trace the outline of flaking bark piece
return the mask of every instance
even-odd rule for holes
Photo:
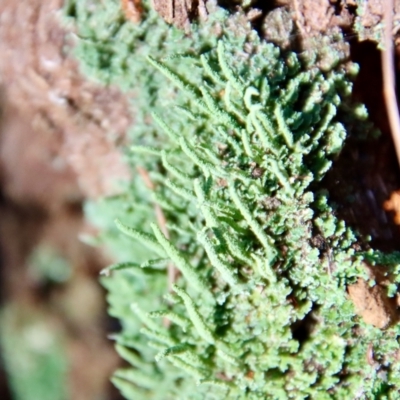
[[[199,16],[204,18],[206,14],[205,4],[206,0],[152,0],[152,5],[155,10],[167,23],[172,24],[181,29],[189,30],[192,21]]]
[[[142,8],[141,0],[121,0],[121,5],[125,15],[127,19],[128,19],[134,23],[138,23],[141,21],[143,12],[143,6]]]
[[[395,224],[400,225],[400,190],[399,190],[392,192],[390,199],[386,201],[385,201],[383,206],[386,211],[390,211],[394,212],[394,220]]]
[[[372,325],[380,329],[385,329],[399,320],[399,317],[396,310],[396,300],[388,297],[386,288],[385,281],[381,281],[379,276],[373,277],[377,283],[371,287],[368,282],[359,277],[356,283],[348,286],[348,294],[355,307],[356,314],[362,317],[365,323]],[[373,273],[371,267],[367,266],[366,267],[371,277]]]

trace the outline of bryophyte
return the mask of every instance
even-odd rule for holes
[[[88,216],[104,228],[103,238],[111,246],[120,262],[103,281],[109,292],[110,313],[121,321],[122,331],[115,336],[118,352],[132,367],[115,372],[114,381],[126,398],[181,399],[290,399],[374,398],[377,394],[395,399],[400,370],[395,361],[399,350],[397,325],[382,330],[364,323],[357,315],[345,287],[360,277],[367,278],[363,265],[365,261],[386,264],[396,277],[399,255],[392,255],[390,262],[380,252],[358,250],[356,234],[334,215],[327,196],[319,184],[342,147],[348,133],[341,117],[353,110],[351,118],[364,117],[363,108],[351,105],[350,96],[355,65],[339,64],[328,72],[304,65],[294,53],[282,52],[274,45],[263,42],[247,23],[236,16],[237,25],[232,30],[232,19],[221,10],[187,36],[149,15],[139,26],[127,28],[121,22],[112,40],[109,31],[103,31],[103,41],[98,40],[99,28],[92,33],[94,45],[86,41],[83,46],[101,54],[103,47],[110,58],[105,70],[80,52],[90,69],[137,90],[133,101],[138,119],[131,132],[132,147],[128,155],[133,173],[132,182],[120,196],[87,206]],[[167,270],[170,263],[181,272],[173,282],[168,282]],[[155,203],[162,209],[167,223],[161,227],[155,215]],[[150,189],[136,171],[138,167],[146,171],[153,185]],[[118,226],[129,238],[122,237],[109,223],[118,217]],[[123,64],[113,57],[121,53],[121,47],[127,48]],[[375,363],[367,363],[366,354],[370,352],[372,344]],[[86,20],[88,24],[100,17],[93,15]],[[137,32],[131,38],[127,32]]]

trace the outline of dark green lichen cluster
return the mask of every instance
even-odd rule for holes
[[[115,336],[118,353],[132,366],[117,371],[112,379],[127,399],[347,399],[398,398],[396,387],[400,372],[395,360],[399,351],[397,325],[384,331],[365,324],[355,313],[346,293],[346,285],[361,276],[368,279],[362,264],[365,259],[379,264],[383,256],[372,251],[359,252],[353,232],[334,216],[325,192],[315,189],[331,165],[332,159],[342,148],[347,133],[340,117],[345,110],[349,113],[350,80],[356,68],[348,64],[323,73],[318,68],[305,68],[294,53],[281,53],[277,47],[259,40],[257,35],[239,16],[229,17],[221,9],[188,36],[162,23],[150,10],[140,26],[124,23],[116,3],[107,0],[102,6],[81,0],[68,5],[69,14],[76,18],[80,39],[77,50],[86,71],[109,82],[117,83],[131,91],[136,120],[131,132],[131,146],[128,156],[133,172],[132,182],[121,195],[87,206],[87,214],[103,231],[98,240],[112,247],[120,262],[106,269],[104,283],[109,290],[110,313],[121,321],[123,331]],[[385,258],[392,274],[397,275],[398,257]],[[364,108],[354,106],[351,119],[365,118]],[[168,281],[167,271],[173,268],[180,272],[175,282]],[[121,237],[111,225],[111,216],[117,219],[117,227],[127,235]],[[166,218],[165,225],[156,216],[156,206]],[[367,363],[367,353],[373,346],[373,362]]]

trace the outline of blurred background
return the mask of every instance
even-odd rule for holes
[[[130,123],[126,99],[115,89],[103,87],[87,81],[80,73],[77,62],[71,57],[68,30],[61,22],[62,0],[41,1],[37,0],[22,1],[0,0],[0,276],[0,339],[2,348],[0,367],[0,399],[31,400],[114,400],[121,398],[108,381],[119,362],[108,334],[118,329],[118,324],[106,315],[106,294],[99,281],[99,271],[112,261],[109,256],[82,243],[78,237],[93,230],[84,223],[82,212],[83,201],[114,193],[116,182],[127,179],[128,171],[122,162],[118,146],[123,144],[125,132]]]

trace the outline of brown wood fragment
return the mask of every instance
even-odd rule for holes
[[[382,61],[383,85],[383,91],[391,132],[399,166],[400,166],[400,119],[395,87],[395,71],[394,62],[393,39],[392,33],[393,27],[394,0],[385,0],[383,3],[385,28],[384,31],[384,44],[385,48],[382,54],[381,63]]]
[[[181,29],[189,30],[191,21],[198,16],[203,17],[205,16],[206,12],[205,4],[206,0],[152,0],[152,4],[154,9],[168,24],[172,24]]]
[[[121,5],[125,15],[127,19],[135,23],[139,23],[141,20],[143,9],[141,2],[141,0],[121,0]]]
[[[392,192],[390,199],[386,201],[385,201],[383,206],[386,211],[390,211],[394,212],[394,222],[398,225],[400,225],[400,190],[399,190]]]
[[[374,355],[373,343],[369,343],[366,354],[366,358],[369,365],[372,366],[375,364]]]
[[[370,324],[381,329],[385,329],[399,320],[396,309],[396,299],[392,299],[387,296],[387,291],[386,287],[388,283],[386,279],[380,282],[380,276],[372,276],[373,272],[372,267],[366,266],[367,269],[371,277],[376,281],[375,285],[371,287],[368,282],[361,278],[358,279],[356,283],[348,286],[348,293],[350,298],[354,305],[356,314],[362,317],[366,324]]]

